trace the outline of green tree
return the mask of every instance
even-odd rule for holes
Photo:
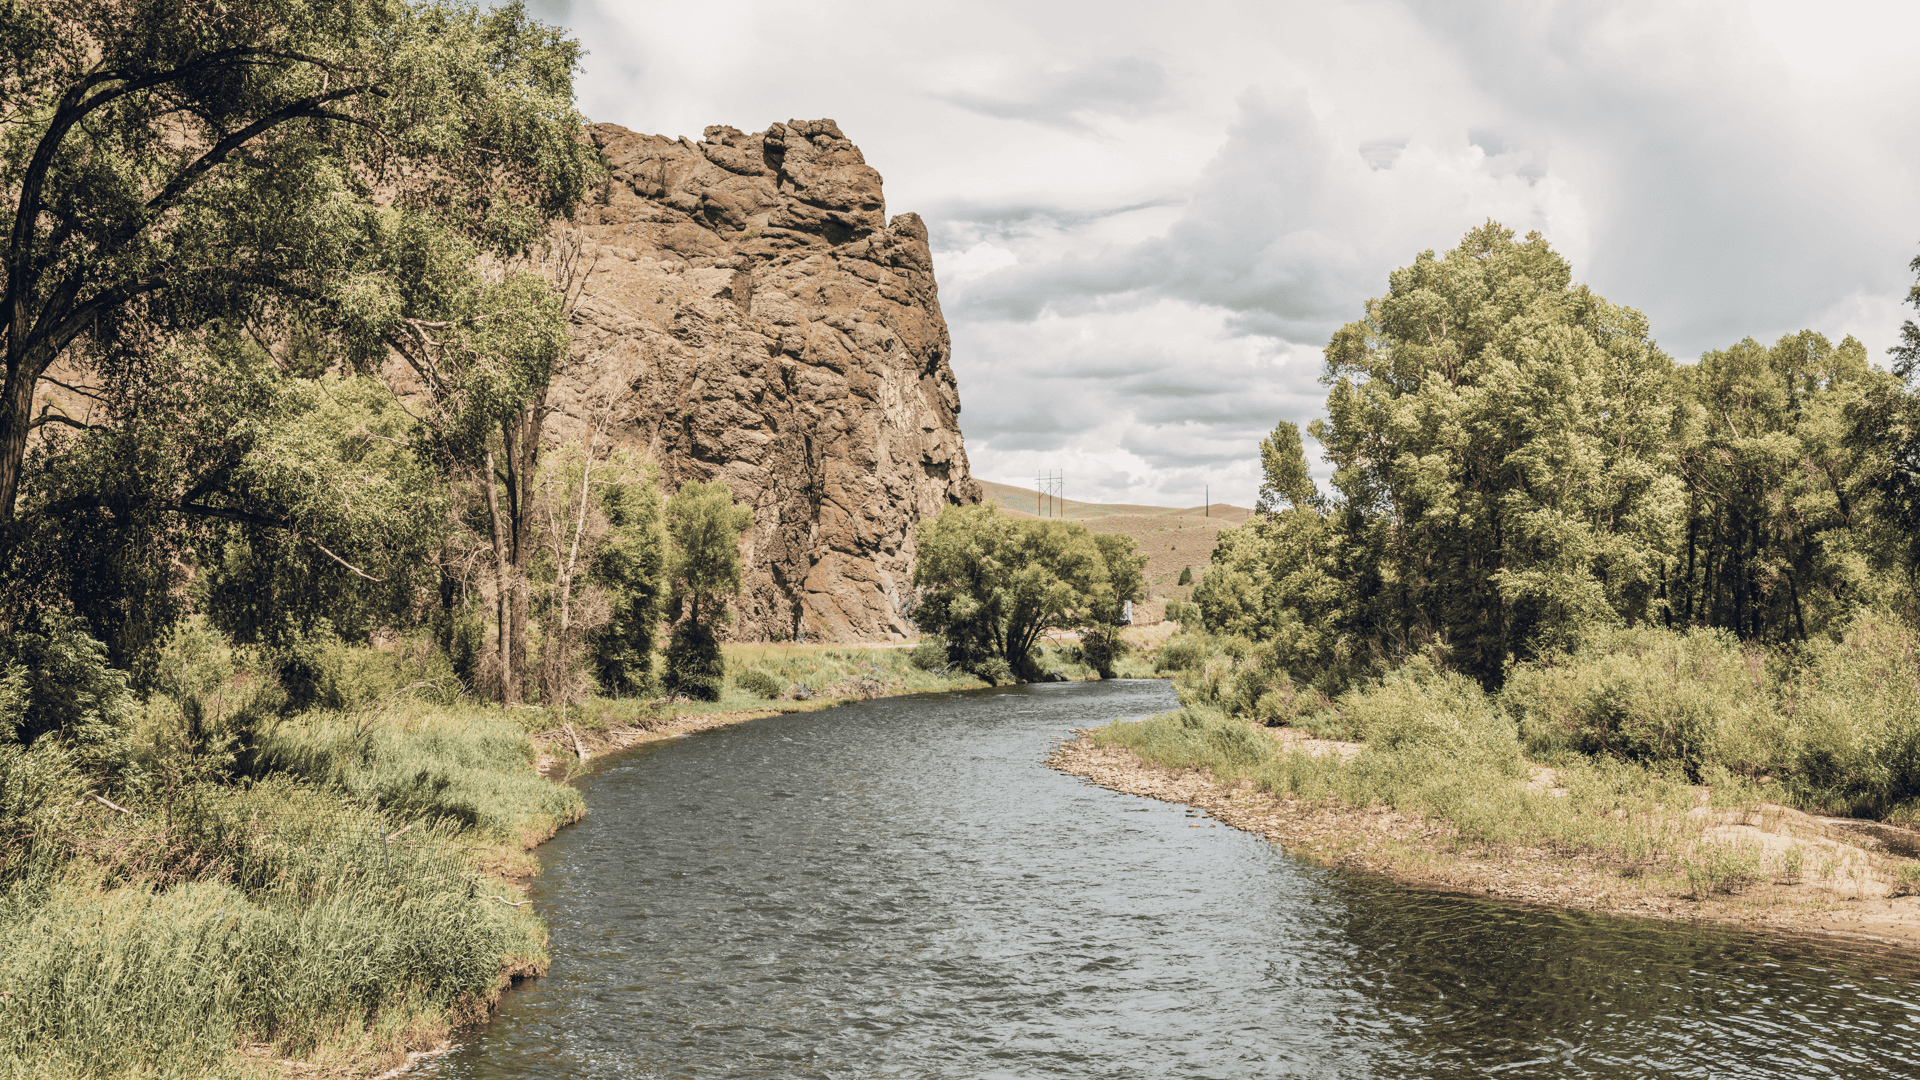
[[[1642,622],[1665,617],[1661,590],[1684,514],[1684,488],[1673,470],[1674,416],[1671,361],[1652,343],[1644,317],[1572,283],[1569,266],[1536,233],[1517,243],[1511,231],[1489,222],[1441,258],[1428,251],[1392,275],[1388,295],[1369,302],[1367,317],[1338,331],[1327,348],[1328,418],[1313,429],[1336,468],[1334,484],[1345,497],[1336,515],[1345,560],[1365,564],[1346,614],[1350,632],[1389,656],[1440,646],[1458,668],[1487,685],[1497,685],[1509,657],[1570,644],[1585,627],[1617,621]]]
[[[1126,534],[1107,533],[1092,536],[1106,568],[1111,600],[1104,611],[1095,604],[1080,631],[1081,653],[1102,679],[1115,678],[1115,663],[1131,651],[1131,646],[1122,635],[1125,602],[1145,599],[1146,585],[1143,571],[1149,557],[1138,552],[1135,540]]]
[[[668,618],[675,623],[666,656],[666,684],[670,692],[705,700],[717,700],[724,680],[724,662],[716,631],[729,620],[728,601],[737,593],[743,579],[738,540],[752,522],[751,508],[734,505],[732,493],[723,481],[684,484],[666,504],[666,529],[670,542]]]
[[[1219,533],[1210,569],[1192,595],[1209,631],[1264,642],[1267,658],[1293,678],[1335,695],[1371,662],[1372,652],[1365,644],[1356,650],[1349,623],[1356,582],[1364,585],[1376,571],[1364,565],[1347,565],[1336,510],[1311,481],[1297,427],[1283,421],[1261,445],[1263,483],[1254,518],[1245,525]]]
[[[1750,339],[1703,355],[1698,364],[1676,373],[1685,422],[1678,467],[1688,486],[1688,507],[1681,555],[1670,585],[1672,620],[1687,625],[1724,627],[1745,640],[1800,641],[1840,624],[1857,604],[1881,599],[1881,576],[1892,560],[1872,525],[1878,501],[1868,479],[1871,468],[1858,441],[1850,443],[1849,409],[1857,416],[1877,390],[1897,381],[1868,367],[1865,348],[1849,336],[1836,347],[1820,334],[1804,331],[1784,336],[1770,349]]]
[[[450,3],[251,1],[211,4],[150,0],[0,2],[1,196],[9,211],[0,330],[6,357],[0,396],[0,572],[18,582],[17,553],[43,528],[102,514],[159,536],[185,519],[243,524],[315,540],[317,532],[252,501],[267,488],[237,486],[233,439],[199,448],[147,423],[149,388],[203,389],[194,372],[239,338],[252,340],[282,376],[308,376],[338,364],[372,373],[399,355],[436,403],[435,441],[456,448],[526,396],[518,353],[548,351],[556,319],[545,285],[522,273],[474,279],[477,257],[511,261],[582,198],[598,167],[570,101],[578,45],[529,20],[517,3],[490,10]],[[251,378],[246,399],[264,403],[278,391],[272,378]],[[33,439],[62,429],[78,439],[32,454]],[[123,484],[88,487],[83,459],[97,463],[94,478]],[[80,470],[37,483],[28,469]]]
[[[609,601],[609,621],[589,632],[588,643],[594,675],[602,693],[620,697],[641,696],[651,691],[655,677],[653,656],[660,618],[665,604],[668,548],[662,522],[662,498],[655,482],[612,485],[603,492],[601,506],[609,527],[609,535],[594,554],[591,578],[605,590]]]
[[[992,504],[978,507],[949,507],[919,528],[913,583],[919,594],[912,618],[918,628],[946,639],[950,658],[978,674],[994,672],[997,660],[1016,678],[1030,680],[1040,674],[1032,654],[1041,635],[1051,630],[1074,630],[1111,616],[1116,604],[1105,553],[1083,525],[1056,520],[1017,520],[1002,516]]]

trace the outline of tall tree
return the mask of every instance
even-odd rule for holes
[[[684,484],[666,505],[666,532],[672,545],[668,573],[670,588],[668,618],[675,623],[667,653],[667,683],[670,690],[700,699],[717,700],[724,675],[724,661],[716,632],[731,616],[726,606],[742,584],[742,565],[738,548],[739,538],[752,522],[751,509],[734,504],[732,493],[723,481]]]
[[[1818,333],[1806,331],[1783,336],[1771,349],[1751,339],[1703,355],[1698,364],[1677,373],[1685,422],[1678,467],[1689,488],[1686,529],[1672,584],[1672,619],[1683,624],[1723,627],[1746,639],[1799,640],[1823,631],[1872,594],[1881,557],[1871,523],[1877,501],[1866,477],[1863,447],[1849,443],[1849,409],[1857,413],[1876,387],[1893,380],[1869,368],[1864,347],[1850,336],[1836,347]]]
[[[1644,317],[1572,283],[1570,267],[1536,233],[1517,243],[1511,231],[1489,221],[1442,257],[1428,251],[1392,275],[1388,295],[1368,303],[1367,317],[1338,331],[1327,348],[1328,418],[1313,429],[1336,467],[1334,483],[1345,497],[1339,518],[1345,544],[1378,570],[1377,589],[1349,610],[1359,632],[1391,651],[1441,644],[1459,668],[1491,686],[1499,682],[1508,656],[1565,643],[1594,621],[1654,619],[1663,613],[1661,587],[1683,506],[1680,484],[1670,468],[1673,417],[1670,360],[1652,343]]]
[[[598,167],[570,101],[578,44],[528,19],[518,3],[487,11],[467,4],[299,0],[0,0],[0,194],[9,212],[0,318],[6,365],[0,391],[0,573],[8,572],[18,547],[47,520],[99,510],[246,521],[258,527],[295,528],[226,484],[231,462],[208,461],[206,471],[125,506],[83,489],[21,504],[32,433],[51,425],[102,438],[134,413],[113,400],[134,382],[173,378],[179,358],[202,354],[209,326],[243,333],[263,346],[283,370],[307,374],[336,363],[371,372],[397,354],[413,363],[420,384],[452,381],[480,416],[516,402],[525,380],[491,374],[482,379],[446,371],[440,358],[485,350],[551,318],[523,285],[500,281],[480,298],[457,280],[479,256],[513,259],[582,198]],[[91,416],[36,402],[57,389],[103,403]]]

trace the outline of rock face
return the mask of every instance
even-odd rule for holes
[[[587,290],[572,319],[576,364],[551,388],[548,438],[563,441],[610,417],[613,437],[649,452],[670,492],[685,482],[721,479],[755,514],[742,548],[747,575],[731,634],[735,639],[875,640],[912,632],[902,615],[919,522],[947,505],[978,503],[957,421],[959,398],[924,225],[915,214],[886,218],[880,176],[831,120],[774,124],[760,134],[710,126],[701,142],[638,134],[608,123],[589,129],[612,174],[605,191],[582,213]]]

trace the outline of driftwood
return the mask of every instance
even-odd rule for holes
[[[588,756],[580,739],[572,724],[568,723],[562,726],[571,739],[577,754],[579,762],[584,765],[588,761]]]
[[[106,807],[124,815],[132,816],[133,812],[97,794],[88,793],[88,797]]]
[[[480,898],[495,900],[504,904],[517,907],[531,904],[531,900],[516,902],[507,900],[500,896],[488,894]]]

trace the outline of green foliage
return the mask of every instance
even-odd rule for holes
[[[771,674],[757,668],[749,668],[737,674],[734,679],[735,684],[744,690],[760,698],[773,699],[781,697],[787,685]]]
[[[1886,405],[1900,397],[1895,380],[1868,367],[1865,347],[1850,337],[1836,347],[1819,334],[1807,331],[1782,337],[1771,349],[1748,339],[1676,372],[1682,422],[1678,467],[1689,493],[1685,532],[1666,591],[1673,620],[1683,624],[1725,627],[1744,640],[1798,641],[1836,629],[1858,605],[1885,597],[1907,539],[1881,517],[1879,477],[1886,476],[1895,437]],[[1858,425],[1869,416],[1889,426],[1864,439]]]
[[[139,706],[125,672],[109,667],[105,647],[89,635],[79,618],[43,610],[28,628],[16,631],[5,643],[5,712],[14,722],[0,737],[32,747],[50,739],[71,747],[84,771],[101,780],[117,775],[128,763],[126,737],[137,719]]]
[[[1645,318],[1572,284],[1569,266],[1536,234],[1516,244],[1512,232],[1489,222],[1444,256],[1425,253],[1392,276],[1388,296],[1369,302],[1366,319],[1339,330],[1327,348],[1328,418],[1313,428],[1335,466],[1334,484],[1345,497],[1335,517],[1343,559],[1365,564],[1365,573],[1345,577],[1342,623],[1380,656],[1406,655],[1444,641],[1453,665],[1489,686],[1498,686],[1507,656],[1565,646],[1595,622],[1646,620],[1658,614],[1659,583],[1684,513],[1682,486],[1672,469],[1673,363],[1653,345]]]
[[[666,504],[666,530],[672,545],[668,574],[670,583],[669,618],[676,620],[682,618],[714,628],[727,620],[726,602],[740,587],[742,571],[739,553],[739,537],[752,523],[751,508],[734,505],[732,493],[723,481],[684,484]]]
[[[920,595],[912,617],[920,630],[940,635],[948,643],[949,657],[989,683],[1033,678],[1040,673],[1031,655],[1043,633],[1117,622],[1118,601],[1112,584],[1115,571],[1123,574],[1123,586],[1140,590],[1138,571],[1145,561],[1132,552],[1131,542],[1100,544],[1083,525],[1056,520],[1018,520],[1002,516],[992,504],[979,507],[951,506],[920,526],[913,582]]]
[[[1697,782],[1713,767],[1749,777],[1774,772],[1788,764],[1790,736],[1786,719],[1776,707],[1765,655],[1724,631],[1703,629],[1685,632],[1645,628],[1597,632],[1568,655],[1550,657],[1515,668],[1499,698],[1517,720],[1529,753],[1546,759],[1561,760],[1568,754],[1609,755],[1679,771]]]
[[[1194,577],[1191,566],[1185,566],[1179,574],[1176,584],[1180,586],[1188,586],[1194,584]]]
[[[221,501],[244,508],[257,520],[220,522],[204,528],[196,560],[207,572],[199,586],[205,609],[218,627],[239,642],[284,647],[304,637],[330,632],[361,641],[381,623],[406,619],[418,593],[432,585],[433,552],[443,534],[448,499],[436,470],[416,450],[417,424],[377,379],[325,377],[310,382],[280,377],[263,357],[248,362],[262,384],[260,402],[246,417],[234,419],[233,432],[247,431],[243,446],[234,446]]]
[[[178,613],[173,569],[180,545],[246,536],[229,580],[265,581],[310,603],[329,594],[318,547],[354,560],[333,534],[341,530],[380,545],[415,541],[418,529],[358,519],[432,507],[395,499],[356,504],[353,484],[335,485],[340,439],[325,440],[327,455],[282,421],[301,394],[287,383],[335,368],[377,373],[396,355],[411,367],[429,422],[425,440],[457,454],[524,397],[567,346],[561,302],[536,274],[484,274],[477,257],[515,258],[579,202],[602,171],[570,101],[579,45],[527,19],[520,5],[254,3],[211,7],[69,0],[7,9],[9,81],[0,176],[8,212],[10,306],[0,317],[7,351],[0,423],[0,565],[8,607],[34,607],[64,596],[88,621],[118,663],[130,662]],[[43,420],[28,415],[56,361],[92,402],[87,415]],[[363,565],[369,576],[403,594],[408,583]],[[271,355],[273,363],[240,372],[236,362]],[[336,611],[327,616],[350,633],[355,619]]]
[[[639,481],[608,485],[603,491],[600,504],[610,530],[594,554],[590,578],[606,592],[611,609],[609,621],[589,632],[588,641],[593,672],[601,692],[612,697],[644,696],[653,690],[657,627],[664,607],[668,549],[664,530],[662,498],[650,471]]]
[[[725,675],[725,659],[718,641],[709,625],[689,619],[674,625],[666,652],[665,688],[669,694],[702,701],[717,701],[720,697]]]
[[[1795,730],[1789,782],[1806,803],[1840,812],[1879,817],[1920,818],[1920,632],[1888,612],[1868,610],[1852,618],[1837,641],[1820,641],[1810,647],[1804,666],[1782,683],[1783,708],[1791,715]]]
[[[945,668],[949,665],[947,643],[941,638],[935,635],[925,635],[910,652],[910,661],[914,667],[926,671],[933,671]]]

